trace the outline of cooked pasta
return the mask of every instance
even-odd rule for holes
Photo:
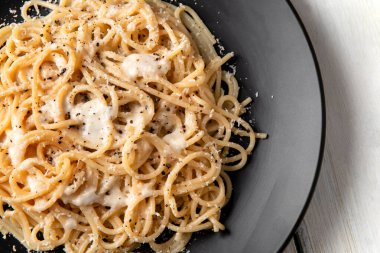
[[[0,225],[2,233],[11,233],[29,249],[47,251],[63,245],[66,252],[80,253],[132,251],[147,242],[155,252],[179,252],[185,247],[193,232],[210,229],[217,232],[225,228],[219,221],[221,209],[229,200],[232,187],[227,171],[239,170],[244,166],[257,138],[266,138],[265,134],[255,133],[249,124],[240,117],[251,100],[238,101],[239,86],[233,74],[223,71],[221,66],[232,57],[232,53],[220,58],[213,48],[215,39],[194,11],[185,5],[177,7],[158,0],[62,0],[57,4],[36,0],[25,3],[22,9],[23,23],[6,26],[0,30],[0,146]],[[49,14],[32,17],[30,13],[32,8],[49,10]],[[167,230],[175,234],[168,241],[156,240]]]

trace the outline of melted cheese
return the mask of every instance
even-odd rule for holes
[[[85,174],[85,184],[78,187],[75,185],[78,181],[74,179],[73,185],[69,186],[70,191],[65,191],[61,199],[65,204],[69,203],[73,204],[77,206],[86,206],[91,205],[99,200],[99,197],[96,192],[97,190],[98,177],[95,171],[91,169],[87,168]]]
[[[153,192],[152,186],[147,184],[138,184],[132,191],[127,187],[122,188],[122,182],[121,177],[115,176],[104,176],[98,186],[99,178],[94,170],[88,169],[86,171],[86,183],[80,187],[80,189],[75,192],[65,192],[61,199],[65,204],[70,203],[79,207],[92,205],[96,203],[109,207],[112,209],[117,209],[131,205],[138,197],[143,197],[145,198],[151,196]]]
[[[163,139],[175,152],[179,152],[184,149],[186,148],[186,141],[185,136],[181,133],[179,129],[177,129],[171,133],[164,136]]]
[[[100,185],[99,194],[104,194],[111,190],[114,185],[119,184],[120,184],[120,178],[116,176],[107,176],[101,181]]]
[[[73,197],[71,196],[66,197],[62,197],[62,199],[64,202],[65,203],[71,203],[77,206],[86,206],[91,205],[95,203],[99,200],[99,196],[96,193],[96,187],[90,186],[92,187],[87,187],[77,195]]]
[[[105,16],[108,18],[114,18],[118,14],[120,10],[120,6],[113,5],[109,5],[111,6],[108,6]]]
[[[36,209],[37,210],[42,211],[46,210],[47,202],[45,199],[41,198],[37,198],[33,200],[35,201],[34,206]]]
[[[111,119],[111,108],[103,104],[100,99],[95,99],[85,103],[79,104],[71,108],[70,114],[71,118],[79,121],[84,123],[81,134],[83,139],[89,142],[94,145],[98,146],[102,144],[106,138],[105,137],[111,133],[111,129],[108,123]]]
[[[134,80],[139,77],[148,78],[152,78],[161,77],[165,76],[170,69],[170,63],[165,59],[159,59],[159,57],[152,54],[132,54],[127,56],[123,62],[121,66],[122,71],[123,71],[125,76],[130,80]]]
[[[22,162],[23,158],[20,152],[19,153],[19,148],[21,144],[21,139],[24,135],[24,131],[18,128],[14,128],[10,131],[7,131],[7,137],[5,143],[9,145],[8,149],[8,153],[11,160],[12,165],[15,167]]]
[[[68,196],[75,193],[79,188],[79,187],[85,183],[86,179],[85,175],[86,175],[85,171],[84,170],[78,171],[80,172],[75,173],[73,183],[64,189],[64,195]]]
[[[148,197],[152,195],[153,190],[151,185],[149,184],[139,184],[138,190],[141,195],[141,196],[146,197]]]
[[[67,218],[63,223],[63,225],[62,223],[64,229],[67,230],[75,229],[76,228],[78,224],[76,219],[72,218]]]
[[[56,65],[59,69],[60,70],[64,69],[68,64],[66,60],[62,57],[55,57],[55,63]]]
[[[104,206],[108,206],[114,209],[122,208],[123,207],[128,206],[129,203],[128,198],[128,194],[125,193],[121,191],[120,187],[120,183],[116,184],[114,184],[114,185],[107,194],[103,195],[102,200],[103,201],[101,201]]]
[[[42,178],[42,180],[40,177],[36,176],[27,176],[27,183],[30,189],[30,192],[35,193],[40,192],[38,191],[42,190],[46,188],[46,179]]]
[[[139,112],[144,110],[141,106],[135,106],[131,108],[131,110],[126,116],[127,125],[129,126],[133,126],[134,128],[137,132],[141,131],[145,127],[145,123],[144,114]]]
[[[57,119],[59,115],[59,111],[57,103],[53,100],[49,100],[45,105],[40,108],[42,115],[46,122],[46,119]]]

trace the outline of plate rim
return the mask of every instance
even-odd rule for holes
[[[320,148],[318,157],[318,161],[316,167],[312,183],[306,200],[296,221],[288,235],[277,252],[283,252],[293,238],[295,240],[295,244],[297,251],[301,246],[300,238],[295,234],[300,225],[309,207],[314,195],[320,174],[322,169],[322,165],[324,154],[326,138],[326,105],[322,74],[314,46],[305,25],[302,20],[297,10],[291,1],[292,0],[285,0],[296,19],[303,33],[307,43],[313,59],[314,65],[318,80],[320,96],[321,108],[321,131]]]

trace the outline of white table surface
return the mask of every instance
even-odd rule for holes
[[[304,219],[297,233],[299,240],[304,252],[339,253],[352,252],[365,253],[380,252],[380,0],[292,0],[304,23],[313,43],[321,69],[325,92],[327,111],[327,132],[324,158],[321,173],[314,197]],[[286,252],[296,252],[294,244],[290,244]]]

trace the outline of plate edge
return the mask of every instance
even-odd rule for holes
[[[324,154],[326,133],[326,107],[322,76],[319,64],[314,47],[311,40],[306,28],[301,18],[293,4],[292,5],[291,0],[285,0],[296,18],[299,25],[306,39],[309,48],[313,58],[314,64],[318,79],[320,93],[322,118],[321,120],[322,124],[320,145],[320,149],[319,154],[318,161],[316,169],[314,176],[313,182],[310,188],[307,199],[299,215],[295,224],[291,230],[289,234],[277,252],[283,252],[293,237],[295,233],[303,219],[307,211],[314,194],[318,181],[320,175],[323,158]]]

